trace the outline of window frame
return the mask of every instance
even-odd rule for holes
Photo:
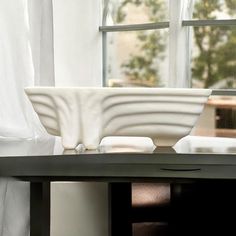
[[[102,34],[102,63],[103,79],[102,83],[103,87],[105,87],[107,78],[106,73],[107,57],[106,59],[107,49],[107,33],[114,32],[136,31],[153,30],[164,29],[169,28],[170,22],[168,21],[140,24],[133,24],[115,25],[111,25],[113,26],[106,25],[106,19],[108,12],[108,8],[104,7],[103,12],[102,20],[102,24],[99,28],[99,32],[103,33]],[[205,20],[183,20],[182,23],[182,27],[192,27],[213,26],[235,26],[236,28],[236,19],[207,19]],[[236,89],[212,89],[212,95],[227,96],[236,96]],[[106,0],[107,2],[110,0]],[[107,3],[106,6],[108,5]]]

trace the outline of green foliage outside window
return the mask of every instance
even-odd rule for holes
[[[194,37],[197,53],[193,54],[192,67],[192,78],[193,86],[198,83],[200,87],[236,88],[236,26],[202,26],[193,28]],[[157,60],[163,60],[165,56],[164,53],[167,39],[167,35],[160,30],[156,30],[154,31],[139,31],[137,34],[137,39],[140,43],[139,44],[140,50],[142,53],[138,55],[131,55],[129,59],[121,65],[127,80],[136,83],[147,83],[151,86],[162,86],[160,83],[160,77],[157,64]],[[201,1],[197,1],[194,8],[193,17],[195,19],[216,19],[218,13],[225,11],[231,18],[236,11],[236,0],[211,0],[209,1],[203,0]],[[165,16],[165,5],[163,0],[124,0],[119,7],[115,17],[117,23],[122,23],[126,17],[125,7],[131,4],[137,7],[143,7],[149,10],[147,12],[150,22],[162,22]]]
[[[137,34],[137,38],[140,43],[140,51],[143,53],[140,55],[131,55],[128,61],[123,63],[122,66],[125,74],[130,82],[141,84],[145,84],[151,86],[156,86],[160,85],[160,76],[158,72],[157,63],[157,59],[161,60],[164,58],[164,54],[167,37],[166,32],[158,31],[139,31]],[[124,0],[121,4],[117,12],[116,19],[116,23],[121,23],[125,20],[126,14],[124,9],[127,5],[132,4],[138,7],[142,7],[148,9],[148,17],[151,22],[160,22],[165,16],[165,7],[163,1],[153,0]]]
[[[231,27],[227,26],[220,27],[212,26],[205,26],[203,27],[194,27],[195,42],[199,51],[198,55],[193,59],[192,71],[192,75],[193,79],[201,81],[204,88],[212,87],[227,88],[231,88],[235,86],[236,78],[236,26]],[[195,6],[195,10],[193,14],[193,18],[206,19],[216,19],[215,12],[221,12],[223,7],[226,7],[226,13],[230,15],[233,14],[232,9],[236,9],[236,1],[234,0],[225,1],[225,5],[221,0],[213,0],[209,1],[199,1]]]

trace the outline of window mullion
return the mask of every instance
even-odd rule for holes
[[[216,95],[219,96],[217,95],[224,96],[236,96],[236,90],[234,89],[213,89],[212,94],[212,95]]]
[[[150,30],[161,29],[168,28],[169,26],[169,22],[159,22],[157,23],[153,23],[141,24],[123,25],[105,26],[101,26],[99,27],[99,31],[104,32],[112,32],[133,31],[146,30]]]
[[[208,26],[236,26],[236,19],[226,20],[218,20],[214,19],[216,20],[183,20],[182,22],[182,26],[191,26],[195,27]]]

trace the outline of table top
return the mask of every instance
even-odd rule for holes
[[[123,144],[113,142],[101,143],[100,147],[94,151],[87,151],[81,146],[74,150],[63,150],[59,139],[51,138],[47,138],[39,140],[18,140],[0,139],[0,177],[6,177],[10,176],[32,181],[42,181],[46,180],[55,181],[102,181],[106,182],[121,181],[123,182],[128,181],[136,182],[145,181],[180,181],[200,179],[236,179],[236,139],[224,138],[191,137],[187,136],[180,141],[172,148],[154,147],[152,142],[144,141],[135,137],[129,146],[125,140]]]

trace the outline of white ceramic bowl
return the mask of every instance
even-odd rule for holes
[[[156,146],[172,146],[180,139],[190,133],[203,109],[204,105],[212,91],[208,89],[187,89],[153,88],[108,88],[76,87],[61,88],[55,87],[32,87],[24,89],[38,115],[41,122],[49,134],[62,137],[62,143],[65,149],[72,149],[82,143],[88,149],[96,149],[103,137],[110,136],[137,136],[150,137]]]

